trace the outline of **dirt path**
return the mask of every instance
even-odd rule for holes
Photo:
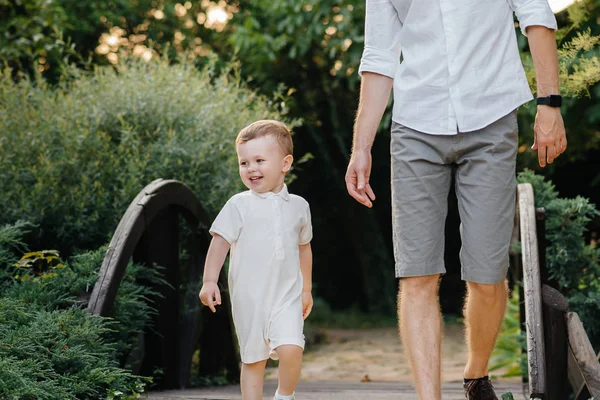
[[[380,328],[378,329],[365,329],[343,330],[331,329],[325,330],[326,340],[324,344],[316,345],[308,349],[305,353],[301,381],[352,381],[357,382],[362,380],[407,382],[411,382],[410,369],[399,338],[395,328]],[[443,382],[461,382],[463,375],[463,371],[466,361],[466,354],[463,333],[463,326],[459,324],[448,324],[445,328],[442,348],[443,354]],[[275,368],[269,368],[267,378],[274,379],[278,376]],[[518,379],[501,379],[505,382],[518,382]]]

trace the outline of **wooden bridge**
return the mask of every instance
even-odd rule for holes
[[[129,362],[135,374],[150,375],[157,367],[164,371],[163,378],[158,382],[163,389],[188,388],[191,374],[199,377],[225,373],[231,382],[239,378],[239,359],[229,308],[227,286],[224,274],[220,277],[223,305],[216,314],[196,308],[182,307],[181,304],[198,304],[197,290],[181,290],[182,282],[199,282],[210,237],[208,233],[209,218],[194,194],[182,183],[171,180],[157,180],[148,185],[132,202],[114,233],[88,306],[89,313],[110,317],[119,285],[130,260],[152,267],[157,264],[165,268],[165,283],[154,288],[162,296],[152,330],[139,335],[137,344]],[[519,184],[518,189],[518,207],[514,238],[522,243],[521,257],[515,257],[517,271],[522,271],[524,301],[521,316],[527,335],[528,377],[526,384],[497,385],[497,394],[511,392],[516,400],[528,399],[567,400],[569,384],[576,394],[576,400],[595,398],[600,400],[600,365],[577,314],[568,311],[567,300],[548,282],[545,266],[545,243],[544,210],[535,208],[533,190],[530,184]],[[301,382],[297,391],[299,399],[417,399],[415,392],[409,384],[385,382]],[[241,399],[238,385],[202,389],[170,390],[148,394],[150,399],[194,399],[198,400]],[[180,214],[187,222],[194,239],[187,244],[189,262],[182,268],[179,258],[181,251],[179,218]],[[444,385],[444,400],[464,399],[461,383]],[[269,380],[266,385],[265,394],[274,392],[276,383]],[[199,354],[199,367],[192,373],[192,357]]]
[[[412,386],[406,383],[386,382],[360,382],[320,381],[318,382],[300,382],[296,392],[298,400],[419,400]],[[239,385],[231,385],[226,387],[216,388],[178,390],[150,393],[148,400],[241,400]],[[465,400],[464,391],[460,383],[450,383],[443,386],[443,400]],[[525,400],[522,384],[496,384],[497,394],[511,392],[515,400]],[[271,400],[278,384],[274,381],[267,381],[265,385],[265,399]],[[266,396],[267,392],[272,396]]]

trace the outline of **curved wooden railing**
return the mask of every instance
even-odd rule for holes
[[[593,397],[600,400],[600,366],[593,349],[577,314],[573,312],[568,312],[568,301],[560,292],[549,285],[546,277],[542,278],[545,274],[545,230],[543,222],[544,209],[536,209],[532,184],[518,184],[518,225],[520,229],[524,294],[528,365],[528,395],[530,399],[549,400],[564,400],[568,398],[568,382],[572,386],[578,400]]]
[[[222,273],[219,284],[223,287],[223,306],[216,315],[203,309],[199,311],[198,288],[193,288],[185,293],[179,293],[182,282],[200,282],[205,257],[210,241],[208,232],[209,218],[197,198],[186,185],[178,181],[158,179],[146,186],[131,203],[121,220],[111,240],[88,304],[88,311],[93,314],[107,316],[112,314],[115,298],[130,259],[151,268],[158,265],[164,268],[163,277],[167,283],[153,288],[159,295],[155,302],[158,309],[151,329],[138,337],[137,354],[133,367],[135,373],[150,376],[157,367],[163,370],[162,378],[157,383],[164,388],[179,388],[187,386],[190,372],[193,353],[200,346],[200,374],[217,374],[226,369],[231,379],[239,377],[238,357],[229,310],[227,284]],[[180,266],[179,215],[183,216],[191,228],[193,238],[192,243],[187,246],[191,261],[186,269]]]

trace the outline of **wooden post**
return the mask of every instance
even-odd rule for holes
[[[521,237],[524,281],[525,303],[529,375],[529,389],[531,398],[544,398],[547,392],[546,383],[546,370],[544,340],[544,331],[542,311],[542,299],[537,241],[533,188],[530,184],[518,184],[519,213]]]
[[[208,247],[209,235],[207,234],[209,219],[197,198],[185,184],[174,180],[157,179],[141,190],[125,212],[112,238],[88,303],[88,312],[95,315],[111,316],[117,292],[130,258],[151,267],[156,264],[166,268],[164,276],[172,288],[164,285],[157,289],[165,297],[158,300],[158,314],[154,319],[154,325],[149,332],[139,335],[137,343],[129,357],[137,373],[153,374],[153,366],[165,370],[165,380],[160,382],[162,389],[179,388],[187,383],[192,355],[198,344],[199,313],[186,312],[183,318],[179,318],[180,310],[179,294],[180,282],[178,215],[183,216],[190,226],[205,234],[203,240],[193,244],[194,248],[204,253],[200,256],[202,260]],[[229,340],[223,340],[221,353],[227,356],[221,360],[231,374],[239,375],[239,359],[237,353],[237,344],[232,335]],[[200,275],[203,266],[201,262],[189,265],[188,277],[194,278]],[[215,327],[221,332],[233,332],[231,319],[225,319],[223,327]],[[223,369],[215,365],[215,369],[206,374],[217,374]],[[227,281],[222,280],[223,287],[227,287]],[[225,297],[229,294],[224,290],[221,295]],[[196,292],[194,302],[198,301]],[[157,336],[154,331],[161,332]],[[224,303],[229,299],[223,298]]]
[[[600,364],[597,359],[592,346],[577,313],[569,312],[566,317],[566,323],[568,331],[569,352],[571,356],[571,360],[569,364],[569,380],[576,391],[582,382],[584,386],[580,392],[585,390],[596,399],[600,399]],[[585,397],[579,397],[582,393],[576,393],[577,397],[582,399]]]
[[[547,400],[563,400],[568,399],[569,389],[567,360],[568,354],[568,345],[567,330],[565,320],[566,313],[568,310],[568,301],[561,293],[547,285],[542,285],[545,357],[546,365]]]
[[[547,267],[546,262],[546,251],[547,247],[546,232],[546,223],[545,208],[535,208],[536,223],[536,227],[538,250],[541,283],[546,284],[555,288],[555,289],[559,289],[554,286],[549,284],[549,276]]]

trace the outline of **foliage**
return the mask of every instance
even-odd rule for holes
[[[56,270],[66,267],[60,262],[58,252],[53,250],[45,250],[43,251],[25,253],[18,262],[13,265],[17,268],[17,273],[14,277],[21,280],[32,279],[36,280],[47,279],[57,276]]]
[[[0,61],[7,64],[12,68],[16,75],[27,75],[31,76],[37,73],[44,73],[52,69],[50,78],[55,78],[60,74],[66,60],[70,57],[77,58],[77,54],[69,44],[69,40],[64,38],[63,31],[67,18],[62,8],[55,1],[39,0],[0,0]]]
[[[575,3],[556,16],[560,26],[557,33],[559,64],[559,77],[561,94],[565,97],[562,112],[568,136],[568,151],[546,169],[545,176],[552,177],[557,170],[579,160],[587,161],[600,146],[600,138],[597,127],[600,120],[600,32],[600,21],[598,17],[600,10],[600,2],[596,0],[582,0]],[[519,163],[522,168],[539,169],[536,152],[526,151],[533,142],[533,124],[536,112],[535,104],[528,104],[520,108],[519,116],[520,134],[520,152]],[[528,79],[533,91],[536,91],[536,78],[532,59],[524,40],[521,40],[523,50],[522,55]],[[591,180],[600,178],[597,171],[591,170]]]
[[[23,242],[23,237],[33,226],[33,225],[25,221],[20,220],[11,225],[8,224],[0,227],[0,265],[7,265],[16,262],[18,258],[17,254],[22,253],[27,251],[27,245]]]
[[[56,251],[35,252],[26,254],[22,260],[31,260],[29,254],[53,254],[51,263],[63,266],[50,273],[40,273],[34,270],[27,270],[17,264],[12,270],[12,274],[17,279],[7,286],[3,294],[6,297],[41,307],[48,312],[67,309],[74,306],[85,307],[97,279],[97,275],[107,248],[102,248],[77,255],[71,258],[68,263],[62,263]],[[155,308],[149,300],[157,295],[149,288],[152,283],[164,283],[160,268],[144,268],[135,264],[129,264],[120,286],[115,303],[114,327],[109,324],[111,330],[103,335],[107,341],[115,346],[114,357],[123,363],[135,343],[138,333],[149,327]]]
[[[600,266],[599,262],[600,250],[592,244],[587,244],[585,238],[585,227],[593,217],[599,214],[595,207],[586,199],[579,197],[572,199],[560,198],[553,184],[530,170],[526,170],[518,175],[518,183],[531,183],[534,189],[535,207],[544,207],[546,215],[546,236],[548,243],[546,254],[546,262],[549,278],[558,284],[560,291],[567,297],[570,310],[577,312],[594,347],[600,350],[600,282]],[[519,317],[519,304],[518,287],[514,287],[495,349],[492,355],[490,371],[502,368],[508,368],[503,376],[517,376],[526,374],[527,366],[525,332],[521,332]]]
[[[527,353],[522,350],[526,347],[526,341],[525,332],[522,333],[519,316],[519,289],[516,285],[512,291],[507,308],[498,339],[490,359],[490,372],[499,370],[503,370],[502,377],[507,377],[522,376],[527,369]]]
[[[592,218],[600,214],[592,204],[585,198],[564,199],[557,196],[553,185],[528,170],[518,175],[518,181],[531,183],[534,190],[536,207],[543,207],[546,212],[546,235],[548,242],[546,262],[550,279],[557,282],[560,291],[568,298],[570,309],[578,313],[595,349],[600,349],[600,297],[600,285],[599,281],[600,273],[600,250],[592,244],[587,244],[585,237],[586,226]]]
[[[38,304],[30,304],[23,301],[3,296],[0,300],[0,397],[8,399],[82,399],[103,397],[118,390],[125,395],[119,397],[128,399],[139,398],[148,379],[134,376],[118,367],[111,355],[115,348],[102,337],[111,331],[103,318],[90,315],[84,310],[75,307],[64,310],[48,311]]]
[[[322,296],[337,308],[345,307],[356,299],[366,299],[360,303],[364,311],[390,313],[395,306],[395,286],[390,279],[392,260],[389,209],[389,135],[390,111],[385,114],[374,148],[371,183],[379,198],[373,210],[362,210],[347,196],[343,180],[349,154],[355,112],[357,105],[359,78],[356,72],[362,54],[365,3],[357,0],[331,1],[297,0],[219,2],[206,0],[199,2],[179,2],[175,0],[153,0],[97,2],[75,2],[55,0],[54,4],[64,16],[63,33],[72,39],[76,49],[84,58],[93,53],[93,63],[112,63],[131,55],[144,58],[178,54],[183,58],[193,55],[217,55],[218,61],[210,57],[196,58],[193,62],[199,65],[211,64],[220,68],[233,57],[240,61],[239,74],[254,88],[267,95],[284,90],[291,97],[285,100],[290,116],[303,118],[303,125],[297,128],[296,148],[299,154],[310,153],[314,158],[297,166],[298,179],[292,189],[310,201],[318,201],[320,206],[313,211],[314,228],[324,237],[335,238],[322,246],[315,240],[315,264],[330,266],[315,270],[315,280],[322,282]],[[600,118],[600,90],[598,69],[599,1],[582,0],[558,15],[561,85],[565,100],[563,111],[568,133],[569,150],[544,172],[561,187],[590,192],[586,195],[594,201],[600,201],[593,190],[600,181],[600,175],[590,166],[600,143],[597,128]],[[535,153],[527,150],[532,142],[532,128],[536,110],[532,103],[519,108],[520,142],[518,168],[538,168]],[[591,184],[579,187],[568,177],[559,182],[553,178],[560,169],[565,171],[576,163],[582,163],[581,173]],[[530,83],[535,91],[535,77],[526,38],[517,33]],[[92,232],[92,237],[82,236],[73,240],[70,246],[98,243],[98,232]],[[348,284],[342,286],[331,277],[348,276]],[[449,276],[459,267],[451,260],[447,260]],[[211,11],[220,9],[221,23],[211,17]],[[93,221],[112,221],[109,215],[94,217]],[[105,196],[93,196],[103,202]]]
[[[95,251],[83,253],[63,262],[56,251],[49,250],[26,253],[19,262],[2,264],[4,280],[0,300],[0,398],[76,399],[105,397],[116,399],[138,399],[149,379],[134,376],[120,368],[135,343],[138,333],[148,328],[155,310],[149,299],[157,296],[149,287],[154,283],[163,283],[159,269],[142,268],[131,263],[127,269],[115,301],[115,319],[102,318],[89,315],[85,308],[107,248],[101,248]],[[20,222],[12,226],[8,225],[0,228],[0,252],[6,248],[6,244],[21,243],[27,224]]]
[[[0,216],[0,223],[9,223],[24,218],[40,226],[40,236],[30,247],[58,248],[67,256],[77,249],[96,248],[106,242],[129,203],[145,185],[158,178],[178,179],[188,184],[207,210],[214,215],[228,197],[242,188],[237,172],[233,140],[240,129],[254,120],[265,118],[282,119],[282,104],[259,96],[244,87],[231,69],[217,76],[209,66],[198,72],[190,62],[169,66],[167,60],[148,63],[132,60],[119,66],[119,72],[99,67],[93,75],[76,74],[72,81],[65,81],[54,91],[41,80],[37,85],[27,79],[15,84],[7,71],[0,75],[0,152],[0,185],[3,189],[3,202],[9,205]]]

